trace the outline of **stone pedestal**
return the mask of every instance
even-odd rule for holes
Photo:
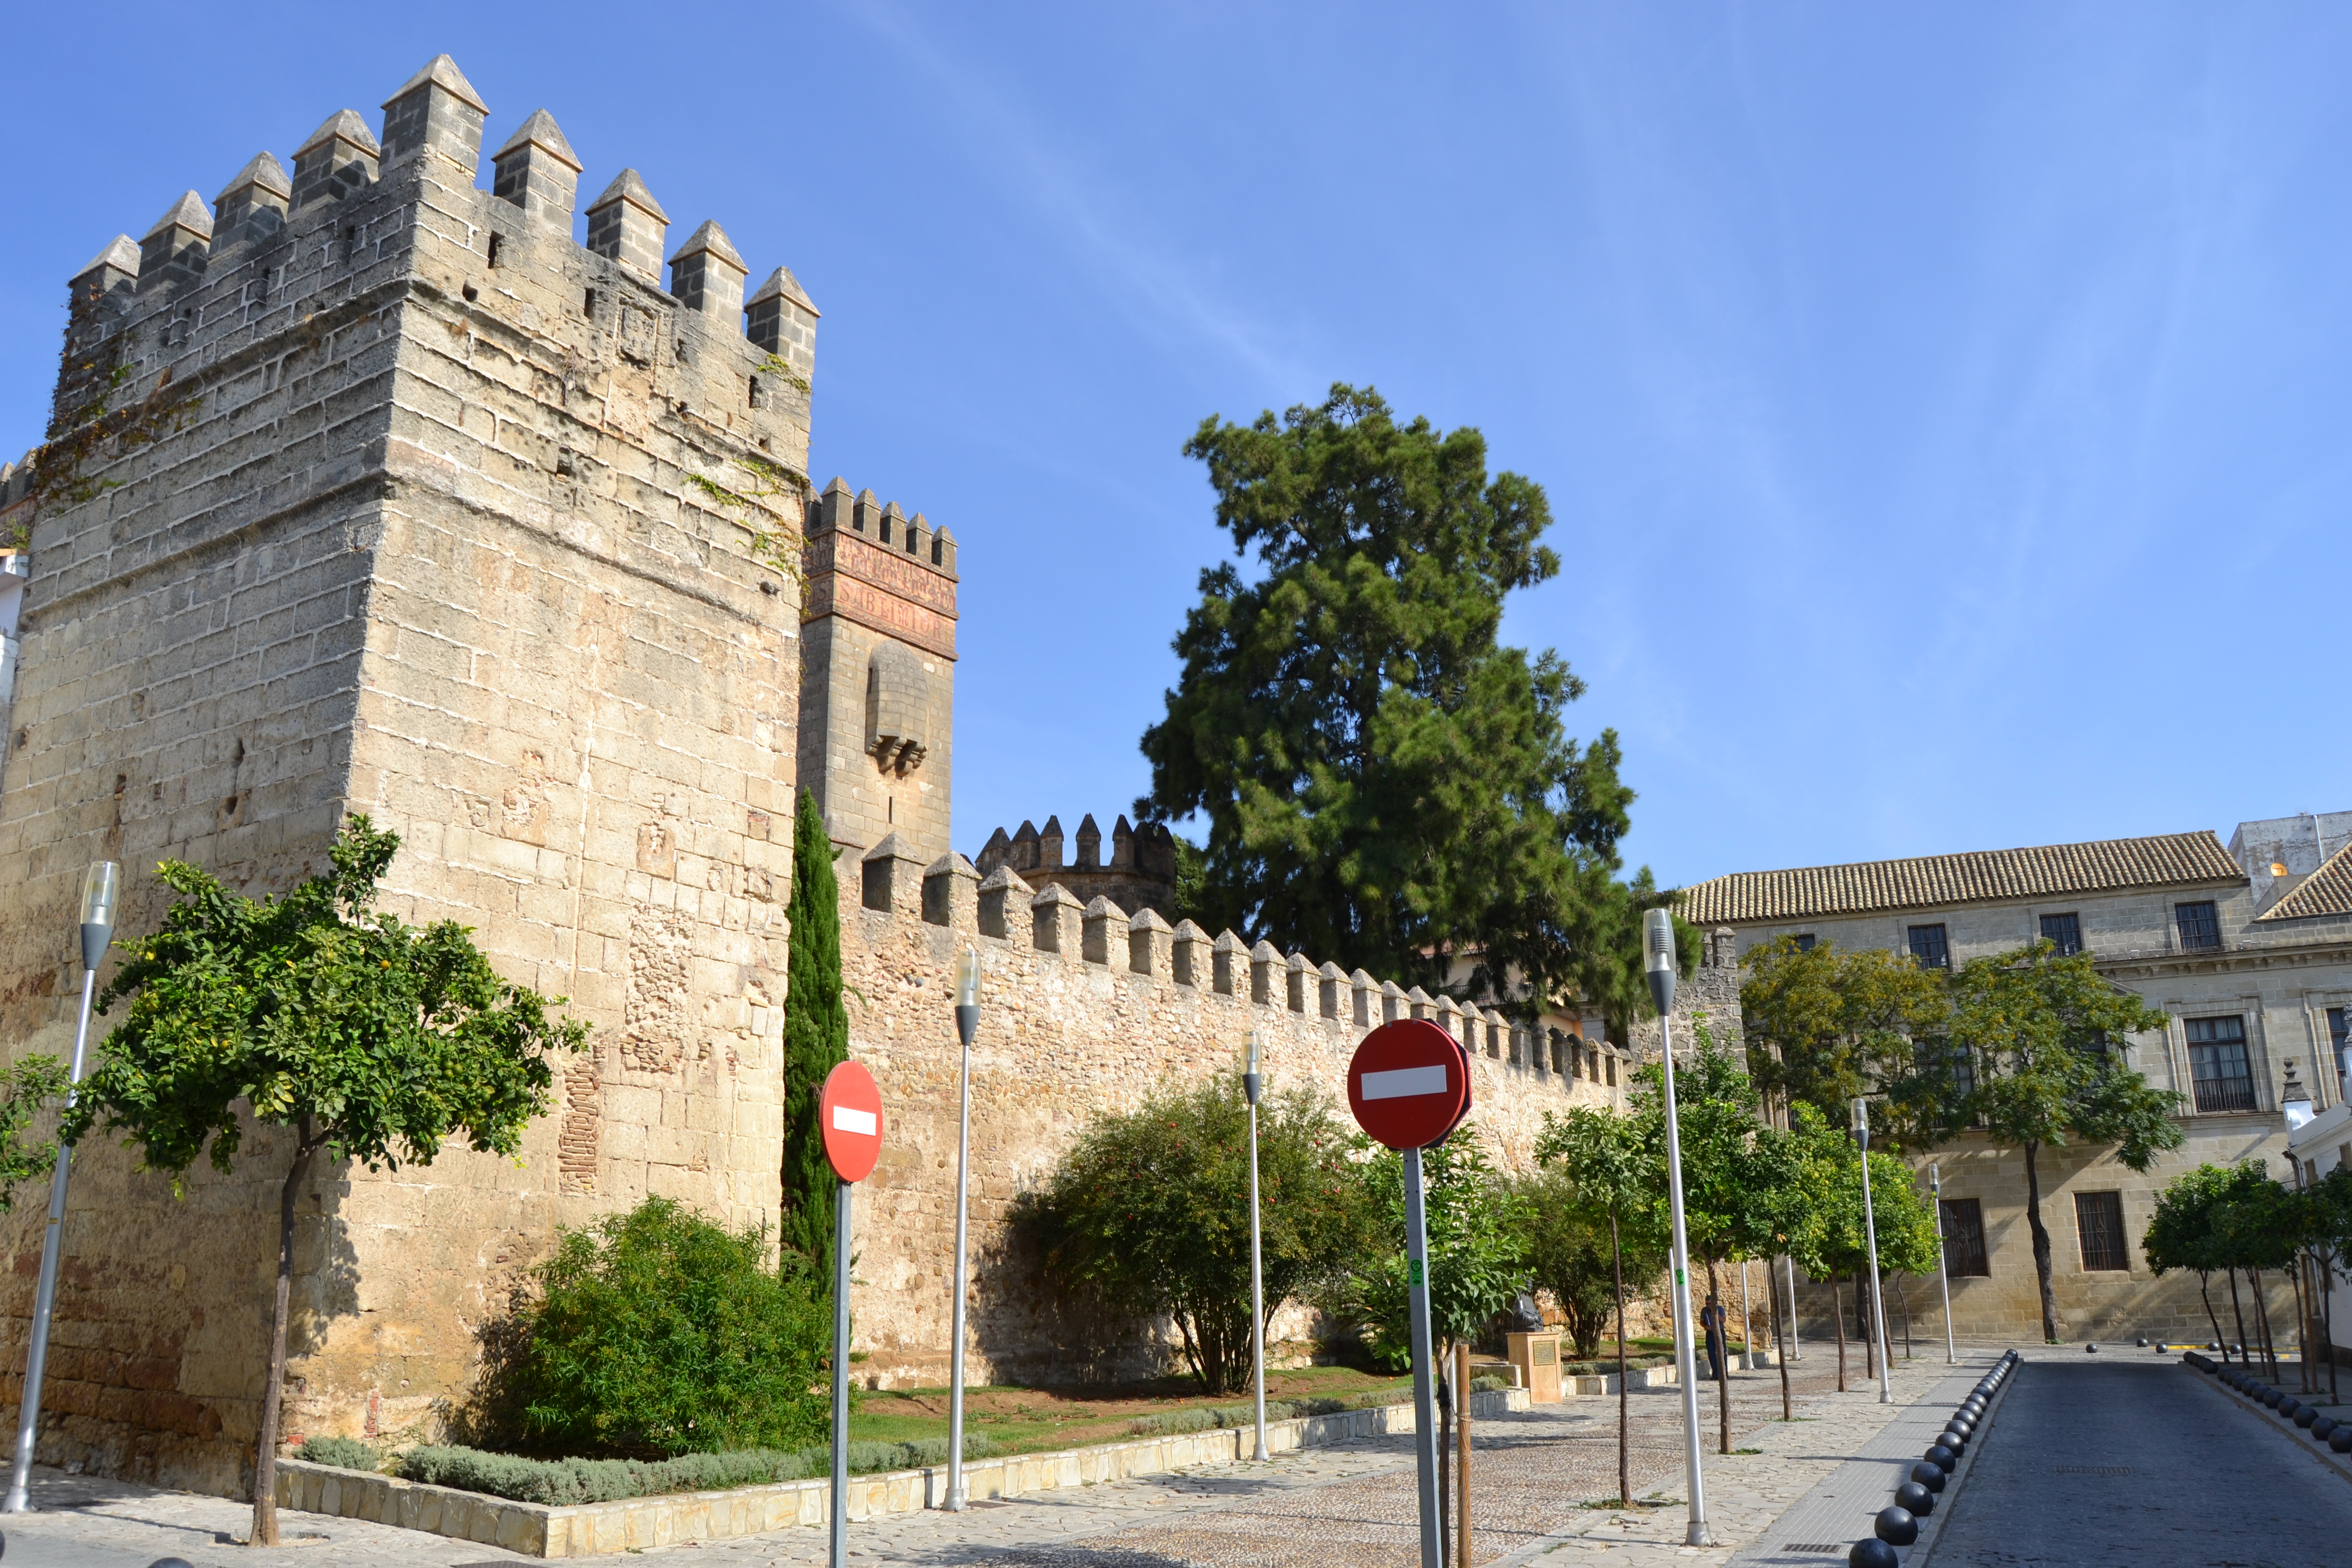
[[[1531,1403],[1540,1404],[1562,1402],[1559,1348],[1561,1336],[1558,1331],[1514,1332],[1508,1335],[1508,1359],[1518,1369],[1520,1384],[1528,1390]]]

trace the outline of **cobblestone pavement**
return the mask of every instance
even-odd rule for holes
[[[1715,1452],[1715,1385],[1703,1387],[1709,1519],[1721,1544],[1709,1550],[1685,1549],[1679,1397],[1674,1389],[1642,1390],[1632,1397],[1635,1496],[1650,1503],[1629,1510],[1587,1505],[1615,1491],[1615,1400],[1591,1397],[1475,1424],[1472,1513],[1474,1555],[1493,1568],[1538,1561],[1619,1568],[1698,1557],[1718,1562],[1858,1451],[1902,1406],[1928,1394],[1947,1374],[1940,1357],[1895,1365],[1896,1406],[1880,1406],[1854,1361],[1852,1394],[1835,1394],[1832,1352],[1822,1349],[1790,1369],[1800,1420],[1779,1424],[1780,1374],[1771,1369],[1733,1376],[1734,1446],[1759,1451],[1725,1457]],[[1411,1439],[1393,1436],[1285,1455],[1265,1465],[1224,1464],[1164,1476],[1037,1494],[967,1512],[904,1514],[852,1526],[852,1562],[922,1568],[979,1562],[1003,1568],[1215,1568],[1227,1564],[1418,1564]],[[45,1472],[37,1477],[35,1514],[6,1522],[6,1568],[142,1568],[169,1552],[201,1568],[265,1568],[331,1563],[338,1568],[479,1568],[525,1560],[496,1550],[347,1520],[282,1514],[286,1532],[323,1538],[265,1552],[238,1546],[250,1510],[232,1501]],[[717,1568],[796,1568],[824,1562],[824,1531],[802,1528],[744,1540],[668,1548]]]

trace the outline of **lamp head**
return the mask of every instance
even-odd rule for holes
[[[1255,1106],[1258,1101],[1263,1081],[1261,1068],[1261,1040],[1259,1032],[1254,1028],[1248,1033],[1242,1055],[1243,1084],[1247,1103]]]
[[[94,972],[102,962],[115,920],[119,890],[119,866],[110,860],[92,863],[87,872],[81,905],[79,931],[85,969]]]
[[[1869,1125],[1865,1098],[1860,1096],[1853,1097],[1851,1104],[1851,1126],[1856,1136],[1866,1136]]]
[[[958,959],[956,981],[956,1005],[975,1007],[979,1005],[980,964],[974,947],[967,946]]]
[[[1663,908],[1649,910],[1644,916],[1644,971],[1656,1008],[1663,1015],[1671,1011],[1675,987],[1675,943],[1671,913]]]

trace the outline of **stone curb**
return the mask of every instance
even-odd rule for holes
[[[354,1518],[551,1559],[603,1555],[752,1535],[796,1525],[822,1526],[830,1517],[830,1480],[822,1479],[560,1507],[530,1503],[288,1458],[278,1461],[276,1491],[280,1508],[336,1517]],[[1254,1446],[1254,1427],[1241,1426],[968,1462],[963,1470],[968,1496],[978,1501],[1247,1459]],[[1277,1453],[1414,1431],[1415,1409],[1407,1403],[1267,1423],[1267,1448]],[[851,1478],[848,1516],[856,1521],[937,1507],[944,1500],[948,1470],[944,1466]],[[1513,1389],[1473,1394],[1472,1419],[1486,1420],[1531,1409],[1527,1391]]]
[[[1920,1537],[1911,1546],[1898,1551],[1906,1568],[1926,1568],[1947,1521],[1950,1519],[1962,1486],[1996,1426],[2000,1409],[2027,1362],[2021,1354],[2010,1373],[1995,1389],[1958,1466],[1948,1479],[1944,1493],[1938,1497],[1935,1511],[1923,1521]]]

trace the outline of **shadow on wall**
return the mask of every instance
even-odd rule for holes
[[[971,1319],[971,1330],[995,1382],[1041,1385],[1128,1384],[1181,1370],[1181,1355],[1171,1342],[1166,1324],[1150,1324],[1109,1310],[1086,1283],[1054,1274],[1045,1262],[1024,1198],[1015,1198],[994,1243],[981,1247],[973,1257],[974,1297],[980,1307]]]

